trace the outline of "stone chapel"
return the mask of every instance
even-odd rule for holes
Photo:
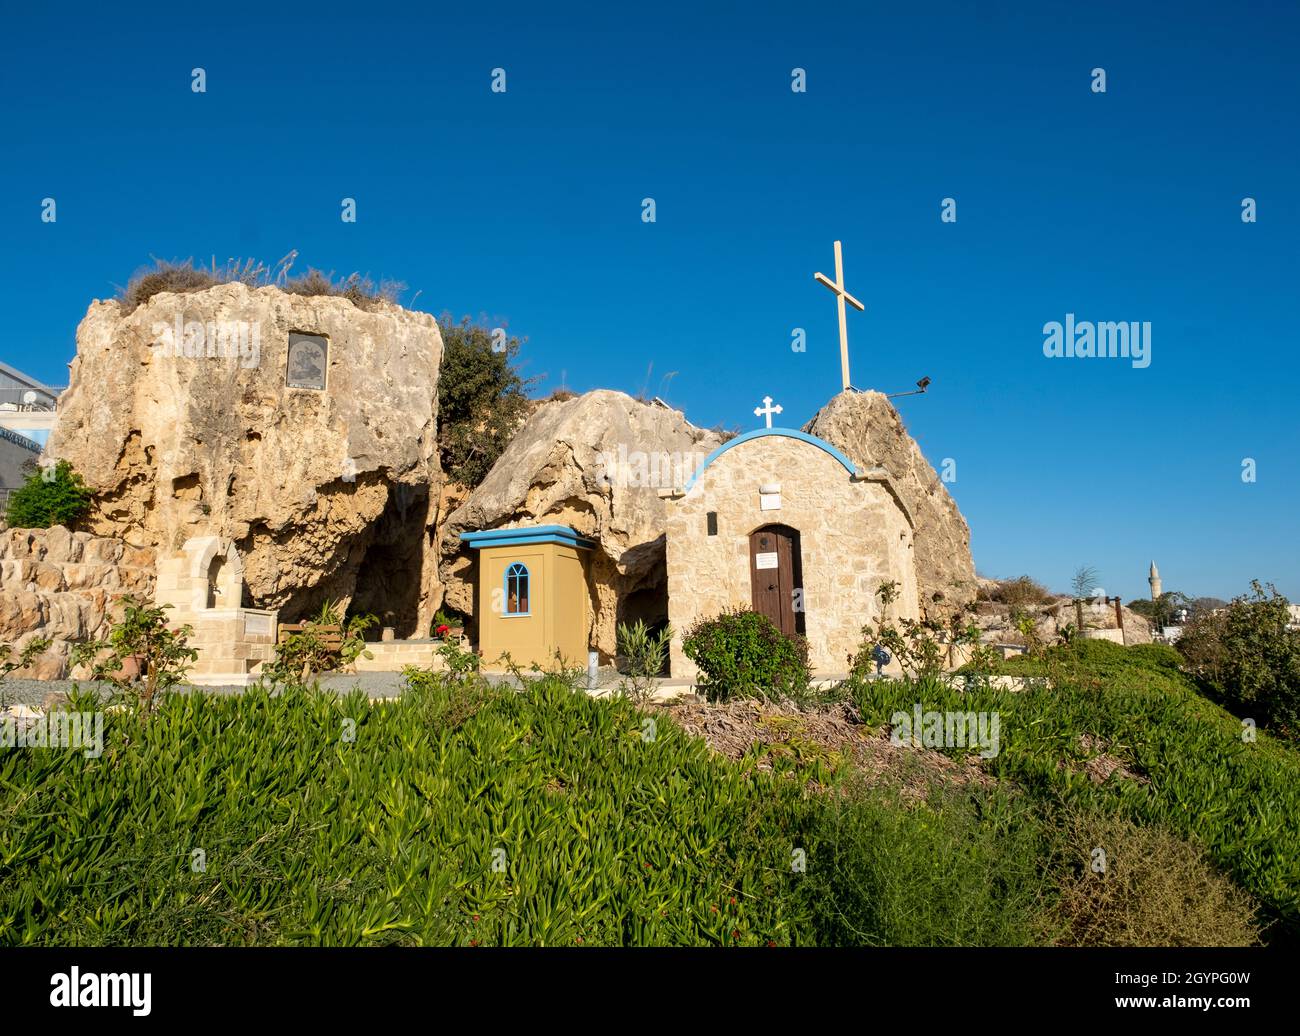
[[[898,584],[898,597],[890,606],[891,619],[920,617],[914,546],[915,521],[884,468],[860,469],[835,446],[804,431],[767,427],[732,439],[711,452],[684,488],[667,492],[666,553],[669,621],[672,627],[671,670],[675,678],[693,678],[697,671],[682,650],[683,635],[697,621],[730,609],[751,608],[768,616],[784,632],[807,637],[810,667],[823,675],[847,672],[850,657],[860,646],[862,625],[880,617],[879,585],[890,580]]]

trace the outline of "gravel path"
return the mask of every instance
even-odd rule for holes
[[[15,679],[11,677],[0,683],[0,702],[4,705],[21,704],[38,707],[53,693],[67,694],[75,685],[84,690],[92,690],[107,695],[108,685],[87,681]],[[325,674],[319,678],[321,688],[343,693],[359,688],[373,698],[398,697],[404,688],[402,673],[368,672],[355,674]],[[239,693],[243,688],[231,686],[199,688],[207,692],[229,694]],[[186,690],[195,689],[187,686]]]
[[[399,697],[405,688],[403,675],[398,672],[363,672],[353,674],[329,673],[318,677],[320,688],[342,693],[360,689],[373,699]],[[15,679],[11,677],[0,682],[0,708],[16,703],[39,708],[52,693],[68,694],[75,681]],[[599,675],[597,694],[617,688],[621,678],[613,668],[602,668]],[[691,686],[687,681],[660,680],[659,684],[663,696],[680,693]],[[84,690],[94,690],[106,695],[109,685],[77,680],[74,684]],[[245,689],[233,686],[197,688],[212,693],[235,694]],[[513,683],[513,678],[506,674],[488,674],[488,679],[494,683]],[[196,689],[188,686],[184,690]]]

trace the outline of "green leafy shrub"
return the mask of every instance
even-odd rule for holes
[[[458,639],[448,637],[437,649],[437,653],[444,661],[450,674],[455,677],[462,677],[479,673],[481,662],[479,655],[466,646],[462,646]]]
[[[347,616],[341,602],[326,601],[316,617],[303,623],[303,630],[289,633],[276,647],[276,658],[264,668],[269,679],[285,682],[295,681],[305,683],[315,674],[349,667],[360,657],[372,658],[373,654],[365,646],[364,631],[379,623],[373,614]]]
[[[1234,599],[1223,611],[1201,613],[1187,625],[1176,647],[1206,691],[1236,714],[1249,717],[1292,740],[1300,739],[1300,631],[1289,628],[1290,618],[1287,599],[1269,585],[1269,594],[1256,580],[1249,594]]]
[[[65,459],[53,465],[30,473],[22,486],[10,496],[6,516],[7,524],[13,528],[48,528],[55,525],[72,526],[89,508],[93,492]]]
[[[798,696],[806,691],[810,679],[807,644],[803,637],[787,637],[763,614],[747,610],[734,610],[697,622],[685,635],[683,651],[698,667],[701,674],[699,685],[710,701],[724,701],[733,697],[753,697],[774,700]]]

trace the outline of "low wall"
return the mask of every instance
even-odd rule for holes
[[[155,555],[150,548],[131,547],[120,540],[71,531],[61,525],[45,529],[0,529],[0,643],[12,645],[15,655],[34,637],[47,637],[53,644],[27,669],[15,671],[17,678],[56,679],[68,676],[67,657],[73,643],[106,636],[113,622],[113,603],[130,594],[147,601],[152,600],[155,576]]]

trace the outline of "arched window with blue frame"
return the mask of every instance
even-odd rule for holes
[[[530,577],[528,569],[523,563],[513,563],[507,567],[504,579],[505,615],[529,615]]]

